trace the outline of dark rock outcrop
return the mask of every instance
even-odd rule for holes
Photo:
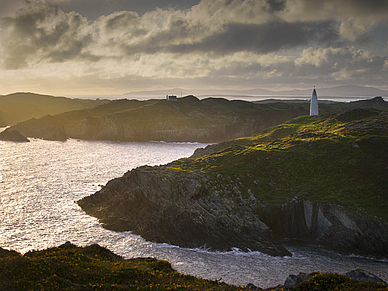
[[[264,206],[260,219],[269,226],[274,233],[278,236],[287,238],[296,239],[312,243],[317,243],[335,251],[346,254],[357,254],[365,256],[388,257],[388,224],[379,218],[357,212],[351,213],[347,211],[342,207],[332,204],[313,203],[309,201],[301,200],[299,201],[291,201],[279,207],[275,207]]]
[[[302,272],[297,275],[292,275],[294,274],[289,275],[285,281],[284,286],[282,286],[284,290],[290,290],[296,286],[298,284],[311,278],[312,276],[311,274],[307,274]]]
[[[274,237],[271,230],[255,215],[255,210],[245,201],[235,202],[233,198],[221,193],[209,192],[205,185],[208,178],[199,172],[177,174],[166,172],[160,173],[151,167],[143,167],[137,170],[126,173],[121,179],[115,179],[111,181],[102,189],[94,195],[82,199],[78,203],[88,214],[98,217],[105,227],[119,231],[131,230],[134,234],[139,234],[145,239],[157,242],[163,242],[190,248],[204,247],[214,250],[229,250],[235,247],[244,250],[256,250],[272,255],[291,255]]]
[[[380,278],[373,274],[367,271],[360,269],[356,269],[351,271],[350,271],[345,274],[346,277],[349,278],[356,280],[370,282],[388,284]]]
[[[346,290],[353,290],[351,286],[355,288],[354,290],[378,290],[386,290],[386,283],[381,279],[373,274],[361,269],[355,269],[343,275],[332,273],[319,273],[315,272],[308,274],[302,272],[297,275],[290,274],[285,281],[284,285],[280,285],[265,290],[293,291],[291,290],[341,290],[341,287],[347,286]],[[259,290],[263,290],[262,288],[258,287],[251,283],[249,283],[246,288],[254,291]],[[371,282],[369,286],[361,284],[356,281]],[[315,280],[315,276],[319,277],[319,279]],[[315,289],[311,289],[312,286]],[[309,280],[314,282],[309,282]]]
[[[25,142],[29,142],[28,138],[21,134],[16,130],[12,130],[6,129],[4,131],[0,133],[0,140],[8,141]]]
[[[65,129],[63,125],[58,123],[52,116],[48,115],[40,119],[31,119],[27,121],[20,123],[12,127],[13,130],[17,130],[26,136],[36,138],[40,138],[45,140],[60,141],[66,141],[68,137],[66,133]]]
[[[359,213],[349,213],[338,205],[315,203],[303,200],[287,202],[280,207],[272,207],[265,204],[252,203],[251,198],[246,199],[236,196],[229,196],[226,191],[216,191],[206,187],[208,177],[199,172],[176,174],[167,171],[161,172],[149,167],[143,167],[127,173],[123,178],[112,180],[101,190],[92,196],[83,198],[78,204],[89,214],[98,217],[105,227],[119,231],[130,230],[148,240],[173,244],[186,247],[198,247],[205,246],[212,249],[225,250],[235,247],[245,250],[258,250],[271,255],[290,255],[279,243],[282,239],[296,239],[309,243],[322,245],[329,249],[348,254],[353,253],[366,256],[388,257],[388,224],[380,219]]]
[[[250,283],[246,285],[245,288],[253,291],[258,291],[263,290],[263,289],[259,287],[254,285],[255,284]]]

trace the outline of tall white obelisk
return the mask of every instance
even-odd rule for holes
[[[312,94],[310,105],[310,116],[318,116],[318,102],[316,90],[314,85],[314,88]]]

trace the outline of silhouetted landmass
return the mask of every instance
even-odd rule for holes
[[[0,140],[8,141],[25,142],[29,142],[29,141],[25,136],[21,134],[16,130],[10,131],[12,130],[6,129],[4,131],[0,132]]]
[[[197,151],[193,158],[179,160],[163,166],[155,167],[144,166],[126,173],[123,177],[112,180],[98,192],[79,201],[79,205],[89,214],[98,218],[104,227],[120,231],[129,230],[151,241],[163,242],[186,247],[196,247],[205,246],[211,249],[226,250],[237,247],[243,250],[256,250],[273,255],[290,255],[281,245],[284,239],[297,239],[303,242],[317,244],[342,253],[388,258],[388,144],[388,112],[371,109],[355,109],[343,113],[319,117],[302,116],[252,137],[245,137]]]
[[[48,116],[35,120],[30,120],[20,123],[13,127],[28,137],[44,138],[48,135],[53,136],[53,124],[58,131],[58,136],[64,136],[71,138],[93,140],[148,141],[164,141],[175,142],[179,141],[204,142],[217,142],[229,140],[239,137],[257,134],[263,130],[309,112],[309,103],[301,101],[248,102],[235,100],[231,101],[220,98],[211,98],[200,100],[193,96],[187,96],[175,102],[169,102],[165,100],[150,100],[146,101],[128,100],[117,100],[93,108],[68,112],[53,116]],[[388,108],[388,103],[381,98],[376,98],[362,103],[320,102],[320,114],[326,114],[343,112],[352,108],[367,107]]]
[[[39,118],[49,114],[53,115],[69,111],[94,107],[95,106],[109,102],[106,100],[89,100],[75,99],[30,93],[15,93],[7,95],[0,96],[0,127],[2,126],[13,125],[19,122],[34,118]]]
[[[19,256],[21,255],[15,251],[9,250],[4,249],[0,247],[0,259],[8,257],[12,257]]]
[[[7,122],[6,123],[4,116],[3,118],[3,114],[0,109],[0,127],[6,127],[8,125]]]

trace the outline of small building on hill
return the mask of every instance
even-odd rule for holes
[[[169,101],[177,101],[177,96],[173,95],[166,95],[166,100]]]

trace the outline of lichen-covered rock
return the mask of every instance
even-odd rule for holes
[[[365,281],[379,283],[381,283],[388,284],[380,278],[373,274],[367,271],[360,269],[356,269],[346,273],[345,276],[352,279],[361,281]]]
[[[289,275],[286,280],[284,284],[285,289],[287,290],[293,288],[299,283],[308,280],[312,276],[305,273],[300,273],[297,275]]]

